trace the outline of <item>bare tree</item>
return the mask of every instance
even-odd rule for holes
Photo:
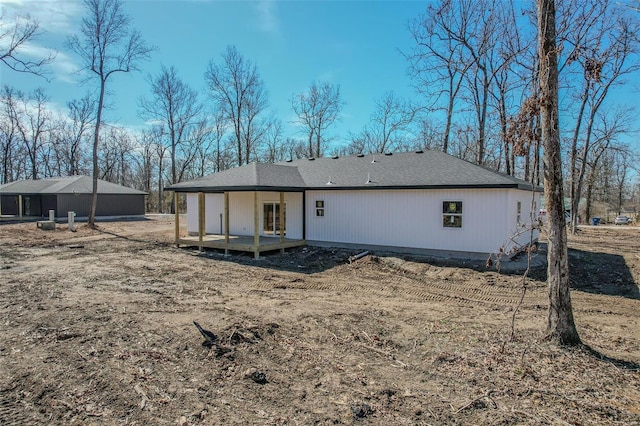
[[[50,130],[51,114],[47,107],[48,98],[42,89],[36,89],[30,96],[22,98],[20,113],[16,112],[16,120],[18,132],[26,150],[31,167],[30,179],[38,179],[41,166],[45,163],[40,156],[42,152],[43,147],[47,140],[47,134]]]
[[[212,156],[211,151],[214,147],[217,137],[215,125],[213,127],[205,117],[197,123],[192,134],[194,140],[195,156],[191,175],[195,178],[204,176],[210,173],[214,165],[210,158]]]
[[[17,159],[15,157],[19,150],[19,137],[17,117],[19,109],[18,104],[21,94],[14,89],[8,86],[4,86],[0,95],[0,104],[2,109],[0,111],[0,153],[2,157],[2,168],[1,183],[12,182],[15,178],[16,167],[13,166]]]
[[[596,117],[600,109],[605,103],[612,88],[623,83],[624,77],[640,71],[640,64],[629,58],[638,52],[639,42],[637,35],[640,30],[638,21],[624,15],[624,11],[606,2],[602,6],[607,11],[600,14],[601,18],[591,26],[591,30],[582,40],[582,45],[575,47],[568,60],[569,63],[577,63],[582,75],[582,91],[579,97],[579,107],[571,141],[570,156],[571,190],[571,218],[572,232],[577,232],[578,220],[578,208],[591,147]]]
[[[100,179],[127,186],[133,181],[131,168],[132,162],[132,156],[134,148],[132,136],[127,129],[120,127],[109,126],[103,128],[102,145],[100,151],[99,163],[101,172]]]
[[[80,174],[80,163],[82,155],[82,150],[86,135],[91,129],[92,120],[95,114],[95,102],[89,93],[80,99],[75,99],[67,103],[70,121],[67,125],[65,139],[64,150],[68,167],[66,171],[68,175],[75,175]]]
[[[164,210],[164,171],[164,160],[166,156],[167,148],[164,144],[158,143],[155,148],[158,161],[157,179],[158,191],[158,212],[163,214]],[[176,208],[178,206],[173,206]]]
[[[430,109],[444,109],[446,119],[443,135],[443,151],[449,152],[451,135],[455,122],[454,113],[471,114],[475,122],[469,130],[474,132],[475,148],[475,162],[482,165],[487,161],[499,163],[500,151],[506,147],[504,143],[494,144],[497,152],[489,152],[492,144],[490,137],[498,138],[505,135],[507,118],[509,113],[508,94],[513,88],[512,67],[516,63],[515,58],[526,49],[526,45],[519,42],[514,9],[497,0],[442,0],[429,7],[424,17],[413,23],[411,31],[417,46],[411,55],[406,55],[410,62],[410,70],[415,79],[418,90],[426,94],[431,101]],[[491,108],[496,109],[502,133],[491,134]],[[465,102],[462,107],[455,107],[459,101]]]
[[[567,235],[564,216],[564,203],[560,141],[558,95],[558,70],[555,21],[555,0],[537,0],[538,28],[539,69],[540,88],[541,134],[544,147],[544,161],[545,165],[544,182],[544,192],[548,221],[548,267],[549,307],[547,327],[548,338],[562,345],[577,345],[581,343],[574,321],[569,286],[569,276]]]
[[[621,214],[623,209],[625,189],[628,184],[629,172],[631,160],[631,151],[625,146],[621,146],[615,153],[614,179],[616,187],[616,191],[615,208],[617,215]]]
[[[154,126],[150,129],[144,130],[135,137],[137,144],[138,154],[135,158],[139,172],[142,190],[150,194],[146,199],[146,211],[153,211],[153,202],[151,194],[153,186],[152,184],[153,180],[154,164],[157,160],[156,146],[161,137],[162,131],[161,126]]]
[[[370,123],[364,128],[360,134],[352,138],[355,146],[362,142],[363,147],[363,151],[374,153],[380,153],[397,149],[405,144],[402,143],[407,139],[409,126],[413,123],[420,109],[403,99],[397,97],[394,93],[389,91],[375,102],[375,109],[371,117]]]
[[[273,163],[285,160],[289,158],[287,155],[287,149],[283,135],[284,131],[283,130],[282,122],[276,118],[272,118],[272,122],[266,135],[266,148],[264,157],[264,161],[268,163]]]
[[[460,25],[465,27],[468,17],[465,12],[456,8],[457,2],[443,1],[436,4],[428,4],[426,13],[412,22],[409,29],[416,45],[411,53],[404,54],[410,65],[410,72],[415,80],[414,84],[417,90],[430,100],[430,109],[435,110],[441,109],[445,111],[445,124],[442,136],[442,152],[449,153],[449,142],[451,135],[455,105],[465,76],[472,64],[471,60],[463,55],[461,43],[453,38],[445,36],[452,21],[460,19]],[[440,102],[443,97],[445,102]]]
[[[5,9],[0,7],[0,61],[14,71],[44,76],[45,72],[44,67],[52,62],[56,55],[52,52],[44,58],[36,59],[29,59],[27,54],[23,53],[28,43],[36,39],[40,34],[38,21],[28,15],[24,16],[15,16],[14,19],[10,19],[6,16]]]
[[[586,185],[585,194],[585,217],[588,221],[592,216],[592,204],[594,200],[594,190],[598,179],[602,177],[607,168],[601,168],[601,159],[609,153],[615,153],[615,151],[626,150],[626,147],[621,146],[618,142],[620,135],[626,134],[630,133],[631,125],[633,121],[632,109],[619,108],[614,110],[602,110],[598,115],[598,119],[593,131],[593,139],[587,161],[587,171],[584,180]],[[601,191],[605,188],[599,188]]]
[[[197,92],[180,79],[175,68],[162,66],[162,70],[155,78],[149,77],[151,87],[152,99],[142,98],[139,103],[141,109],[140,113],[142,117],[163,123],[166,128],[166,134],[168,138],[171,174],[171,184],[180,182],[179,161],[184,163],[185,155],[192,151],[191,147],[184,147],[192,141],[187,140],[190,131],[189,126],[196,126],[198,117],[202,111],[202,106],[199,102]]]
[[[95,227],[95,217],[97,202],[97,192],[99,169],[98,160],[99,140],[107,83],[112,75],[119,73],[126,73],[137,69],[137,64],[149,56],[151,48],[146,45],[137,31],[131,29],[130,18],[123,12],[121,0],[85,0],[84,4],[87,9],[87,16],[82,20],[81,31],[81,37],[75,35],[68,37],[67,46],[80,57],[84,64],[84,69],[90,72],[90,76],[98,80],[99,84],[99,95],[97,103],[93,143],[93,175],[92,202],[88,222],[91,227]]]
[[[323,156],[324,146],[327,140],[325,133],[328,128],[338,120],[344,103],[341,99],[340,94],[340,87],[327,82],[321,83],[313,82],[308,92],[300,93],[293,96],[291,101],[293,110],[298,118],[297,122],[303,127],[307,135],[308,145],[308,157],[319,157]]]
[[[203,150],[203,155],[208,155],[211,159],[211,172],[218,172],[230,168],[233,164],[233,159],[229,148],[228,129],[228,121],[226,120],[222,111],[216,111],[210,116],[206,122],[208,128],[210,144],[208,148]]]
[[[260,118],[268,105],[267,94],[264,88],[264,84],[257,70],[257,66],[242,56],[235,46],[229,46],[223,56],[223,62],[219,65],[211,61],[205,74],[205,78],[208,85],[210,94],[215,104],[215,109],[223,111],[225,117],[232,125],[238,165],[249,164],[252,155],[256,150],[256,145],[264,135],[266,123]]]

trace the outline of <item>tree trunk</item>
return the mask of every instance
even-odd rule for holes
[[[455,96],[453,92],[453,87],[454,83],[453,78],[450,73],[449,86],[449,96],[447,108],[445,130],[444,130],[442,151],[445,153],[448,153],[449,147],[450,134],[452,125],[454,104],[455,100]]]
[[[592,193],[593,191],[593,178],[590,178],[587,185],[586,192],[585,218],[588,224],[591,215]]]
[[[562,345],[577,345],[581,342],[574,323],[569,287],[569,278],[567,236],[564,215],[562,175],[558,113],[558,78],[555,21],[555,0],[537,0],[538,16],[538,34],[540,67],[541,111],[541,126],[544,151],[544,191],[548,220],[548,266],[549,306],[547,329],[548,338]]]
[[[98,160],[99,134],[101,125],[101,121],[106,85],[106,80],[101,77],[100,91],[96,117],[96,123],[94,131],[94,135],[92,155],[93,168],[92,175],[92,201],[88,220],[88,224],[91,228],[95,228],[95,219],[97,206],[98,186],[98,179],[99,171]]]
[[[571,218],[572,232],[577,233],[577,205],[579,201],[576,203],[576,207],[574,210],[574,201],[577,197],[579,200],[579,194],[576,196],[579,178],[578,177],[577,162],[578,164],[578,149],[577,145],[579,137],[585,109],[589,95],[591,85],[591,81],[587,78],[583,94],[581,97],[582,100],[580,106],[578,115],[576,121],[576,125],[573,133],[570,160],[570,182]]]

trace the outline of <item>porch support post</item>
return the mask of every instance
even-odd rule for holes
[[[259,258],[259,221],[258,198],[258,191],[254,191],[254,258],[257,259]]]
[[[179,196],[177,191],[175,191],[174,194],[174,199],[175,221],[175,241],[176,247],[179,247],[180,230],[179,217],[179,211],[178,204]]]
[[[279,220],[280,241],[281,245],[284,241],[284,233],[285,225],[284,227],[285,221],[285,205],[284,192],[281,191],[280,194]],[[284,248],[281,248],[279,252],[284,253]]]
[[[18,208],[19,218],[22,218],[23,214],[23,197],[20,193],[20,195],[18,195]]]
[[[224,221],[225,243],[225,254],[228,254],[229,234],[229,192],[225,191],[224,194]]]
[[[199,250],[202,250],[203,246],[202,243],[205,230],[205,210],[204,193],[199,191],[198,196],[198,223],[199,245]]]

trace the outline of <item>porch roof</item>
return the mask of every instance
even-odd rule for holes
[[[235,191],[267,191],[302,192],[306,186],[299,172],[298,168],[280,164],[253,163],[245,166],[230,169],[194,180],[178,183],[165,188],[179,192],[212,192]]]

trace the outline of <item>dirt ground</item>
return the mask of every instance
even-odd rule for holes
[[[573,308],[580,336],[592,349],[565,350],[543,341],[548,304],[544,266],[535,268],[526,282],[519,273],[499,273],[477,264],[373,254],[349,263],[353,251],[301,248],[253,260],[252,256],[172,247],[173,219],[157,217],[145,221],[100,223],[98,231],[82,226],[74,234],[61,224],[56,231],[41,231],[33,223],[0,225],[0,425],[49,424],[149,425],[244,424],[279,425],[340,424],[412,425],[443,424],[640,424],[640,228],[587,228],[569,239]],[[525,282],[528,289],[515,318],[515,334],[511,339],[511,321]],[[207,347],[193,320],[215,335]]]

